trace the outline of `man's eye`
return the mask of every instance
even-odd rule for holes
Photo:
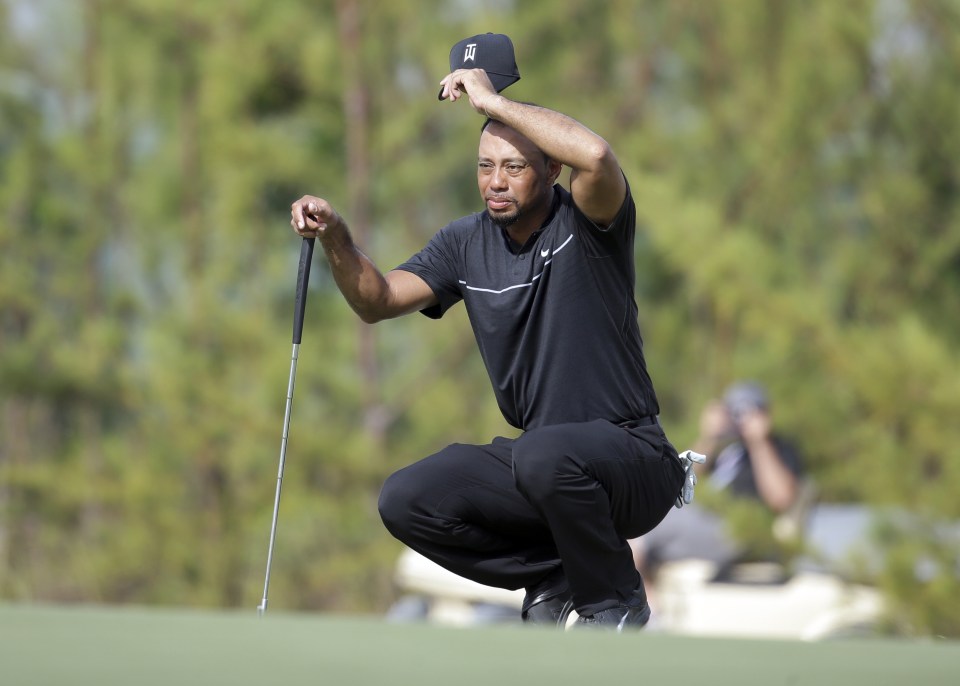
[[[509,173],[514,174],[521,172],[524,168],[523,165],[516,164],[507,165],[506,169]]]

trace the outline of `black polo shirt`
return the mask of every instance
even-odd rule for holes
[[[637,210],[629,190],[618,217],[602,231],[576,207],[569,192],[557,184],[553,213],[543,227],[521,248],[512,243],[505,230],[493,223],[486,211],[456,220],[438,232],[421,251],[397,268],[420,276],[435,292],[440,304],[422,311],[427,317],[438,318],[458,301],[463,300],[500,408],[508,423],[522,430],[561,423],[606,419],[615,423],[659,413],[658,403],[645,363],[634,295],[635,276],[633,254]]]

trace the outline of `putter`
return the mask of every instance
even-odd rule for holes
[[[296,370],[301,339],[309,275],[315,238],[303,238],[301,249],[297,283],[291,363],[280,452],[279,464],[268,551],[263,597],[258,609],[258,616],[263,616],[267,608],[270,577],[275,544],[280,499],[294,390]]]

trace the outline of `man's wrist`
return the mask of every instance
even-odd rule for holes
[[[497,113],[505,99],[501,94],[494,93],[483,102],[482,110],[485,116],[491,119],[499,119]]]
[[[352,246],[352,238],[347,225],[339,215],[336,224],[328,224],[326,229],[318,236],[323,247],[328,250]]]

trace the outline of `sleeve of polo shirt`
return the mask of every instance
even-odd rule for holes
[[[445,229],[435,234],[425,247],[395,269],[409,272],[418,276],[426,282],[439,300],[438,304],[421,310],[422,314],[433,319],[440,319],[446,311],[462,299],[455,257],[456,253],[450,230]]]

